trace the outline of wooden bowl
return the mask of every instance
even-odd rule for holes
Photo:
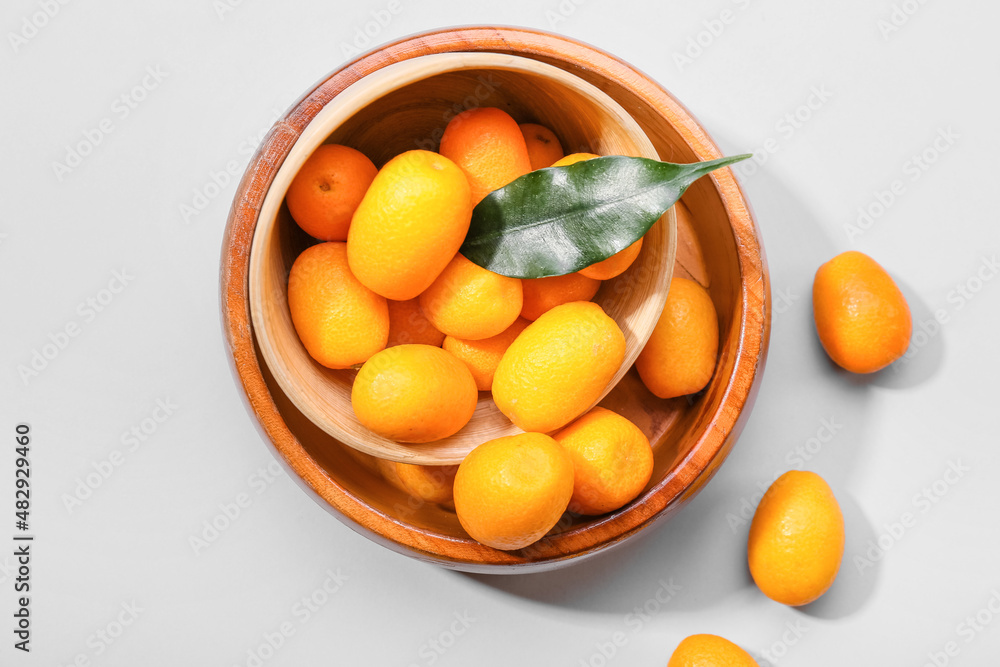
[[[652,80],[621,61],[594,48],[566,38],[525,29],[476,27],[436,31],[403,39],[365,55],[327,77],[292,106],[264,140],[242,180],[231,211],[224,240],[221,273],[222,321],[235,375],[257,424],[296,480],[339,519],[379,543],[410,556],[465,571],[504,573],[553,568],[575,562],[630,538],[676,512],[708,481],[730,451],[748,416],[759,385],[766,356],[770,318],[769,282],[760,240],[748,206],[729,168],[719,170],[691,185],[678,208],[675,274],[695,279],[709,289],[719,315],[720,349],[715,375],[706,389],[693,397],[659,400],[645,389],[634,370],[629,370],[601,404],[628,417],[644,431],[654,445],[655,463],[650,485],[630,504],[611,514],[591,518],[566,515],[548,537],[520,551],[504,552],[480,545],[466,536],[452,511],[412,499],[385,481],[367,458],[330,436],[293,403],[268,367],[250,311],[250,254],[256,227],[264,222],[262,207],[279,171],[304,137],[315,146],[326,137],[305,135],[320,113],[354,84],[390,66],[428,54],[480,52],[519,56],[554,66],[593,84],[625,109],[647,136],[661,159],[686,163],[722,157],[706,133],[678,102]],[[396,147],[371,157],[384,161]],[[546,116],[532,119],[556,124]],[[579,148],[568,141],[567,151]]]
[[[380,166],[399,153],[421,146],[435,151],[448,119],[459,110],[476,106],[492,106],[504,109],[520,122],[535,121],[552,128],[567,145],[598,154],[658,157],[654,148],[635,120],[597,87],[554,66],[518,56],[485,52],[430,54],[394,63],[359,80],[325,106],[306,127],[285,158],[264,198],[252,243],[249,278],[250,310],[262,355],[284,393],[313,423],[341,442],[378,458],[430,465],[458,464],[476,446],[492,439],[524,432],[499,411],[489,392],[482,392],[470,423],[453,436],[424,445],[400,443],[374,434],[356,419],[351,402],[351,389],[357,370],[331,370],[316,362],[302,345],[293,326],[286,297],[288,274],[299,252],[316,241],[300,231],[282,203],[290,183],[305,160],[322,143],[339,143],[358,149]],[[626,356],[620,368],[594,405],[628,372],[649,337],[663,307],[672,273],[676,243],[676,225],[672,209],[646,234],[640,256],[624,274],[605,282],[595,299],[626,334]]]

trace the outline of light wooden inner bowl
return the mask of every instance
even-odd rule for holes
[[[310,357],[296,335],[287,304],[287,278],[293,262],[302,250],[317,242],[300,230],[291,218],[283,201],[289,184],[307,157],[322,143],[345,144],[361,151],[380,167],[397,154],[416,148],[436,150],[447,121],[463,109],[491,106],[505,110],[519,122],[536,122],[551,128],[561,140],[567,153],[578,152],[658,158],[657,151],[635,119],[608,95],[576,75],[543,62],[507,54],[454,52],[421,56],[388,65],[352,84],[318,112],[291,147],[267,190],[252,241],[249,274],[250,313],[262,355],[270,373],[295,407],[326,434],[355,449],[380,458],[422,464],[456,464],[473,448],[488,440],[521,432],[496,407],[489,392],[481,392],[472,420],[454,436],[426,444],[404,444],[375,435],[356,420],[351,404],[351,387],[357,371],[327,369]],[[599,400],[611,392],[634,363],[661,313],[673,271],[676,245],[676,217],[672,208],[647,232],[639,257],[625,273],[603,284],[595,299],[623,330],[627,348],[625,360]]]

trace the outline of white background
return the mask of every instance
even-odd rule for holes
[[[237,179],[215,188],[231,160],[241,174],[251,151],[278,114],[348,57],[352,43],[387,2],[249,1],[101,2],[46,2],[11,0],[0,11],[0,130],[2,341],[0,444],[0,662],[4,665],[250,665],[264,638],[288,621],[295,630],[265,665],[663,665],[681,638],[700,631],[721,634],[742,645],[764,665],[927,664],[994,665],[1000,648],[1000,589],[996,417],[1000,289],[996,206],[999,9],[987,1],[848,0],[834,3],[757,0],[690,2],[406,2],[361,50],[418,31],[456,24],[510,24],[549,29],[592,43],[649,73],[688,106],[728,155],[753,150],[765,164],[740,172],[766,246],[775,305],[768,368],[748,428],[718,475],[677,517],[620,550],[554,573],[499,578],[460,574],[419,563],[377,546],[337,521],[284,475],[268,481],[257,473],[274,460],[246,413],[228,368],[218,319],[218,265],[224,224]],[[755,589],[746,570],[744,514],[775,475],[795,466],[815,471],[830,482],[846,515],[848,540],[841,576],[823,601],[800,611],[771,602]],[[848,248],[867,252],[891,272],[910,301],[916,331],[909,358],[873,377],[851,377],[834,369],[818,345],[811,318],[811,279],[819,264]],[[32,427],[33,652],[26,655],[12,648],[14,425],[23,421]],[[195,552],[189,540],[242,492],[253,501],[208,547]],[[154,412],[158,399],[173,404],[172,414],[131,452],[120,438]],[[124,458],[85,500],[68,508],[65,499],[117,449]],[[347,580],[306,621],[294,606],[322,586],[329,570]],[[54,166],[89,135],[101,140],[69,173]],[[110,645],[98,637],[122,615],[123,603],[142,610]],[[36,376],[20,371],[53,339],[65,344]],[[105,293],[117,270],[126,276],[124,290]],[[859,207],[875,214],[859,226]],[[144,99],[129,109],[120,96]],[[59,338],[74,323],[79,335]]]

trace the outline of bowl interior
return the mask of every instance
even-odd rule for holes
[[[482,392],[472,421],[456,435],[433,443],[407,445],[373,435],[356,421],[350,402],[350,390],[356,371],[327,369],[311,359],[294,331],[286,300],[287,277],[293,261],[304,248],[316,242],[298,228],[282,202],[289,183],[307,157],[322,143],[340,143],[359,149],[379,166],[401,152],[417,148],[436,150],[448,120],[465,109],[491,105],[505,110],[519,122],[536,122],[552,128],[567,151],[657,157],[656,150],[631,115],[598,88],[561,69],[533,60],[504,54],[459,52],[423,56],[392,64],[351,85],[336,97],[336,103],[326,105],[303,131],[279,169],[265,197],[253,239],[249,279],[251,317],[265,364],[291,405],[328,436],[368,454],[409,463],[438,464],[459,463],[472,448],[489,439],[521,432],[497,409],[488,392]],[[594,300],[620,325],[626,338],[627,356],[601,398],[607,395],[627,373],[655,325],[665,300],[674,264],[676,220],[672,209],[647,234],[639,257],[626,273],[604,283]]]

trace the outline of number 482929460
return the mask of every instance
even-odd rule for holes
[[[15,512],[17,520],[16,527],[20,530],[24,531],[28,530],[28,523],[30,508],[30,462],[29,458],[30,444],[30,427],[26,424],[17,424],[16,429],[16,455],[17,453],[15,476]]]

